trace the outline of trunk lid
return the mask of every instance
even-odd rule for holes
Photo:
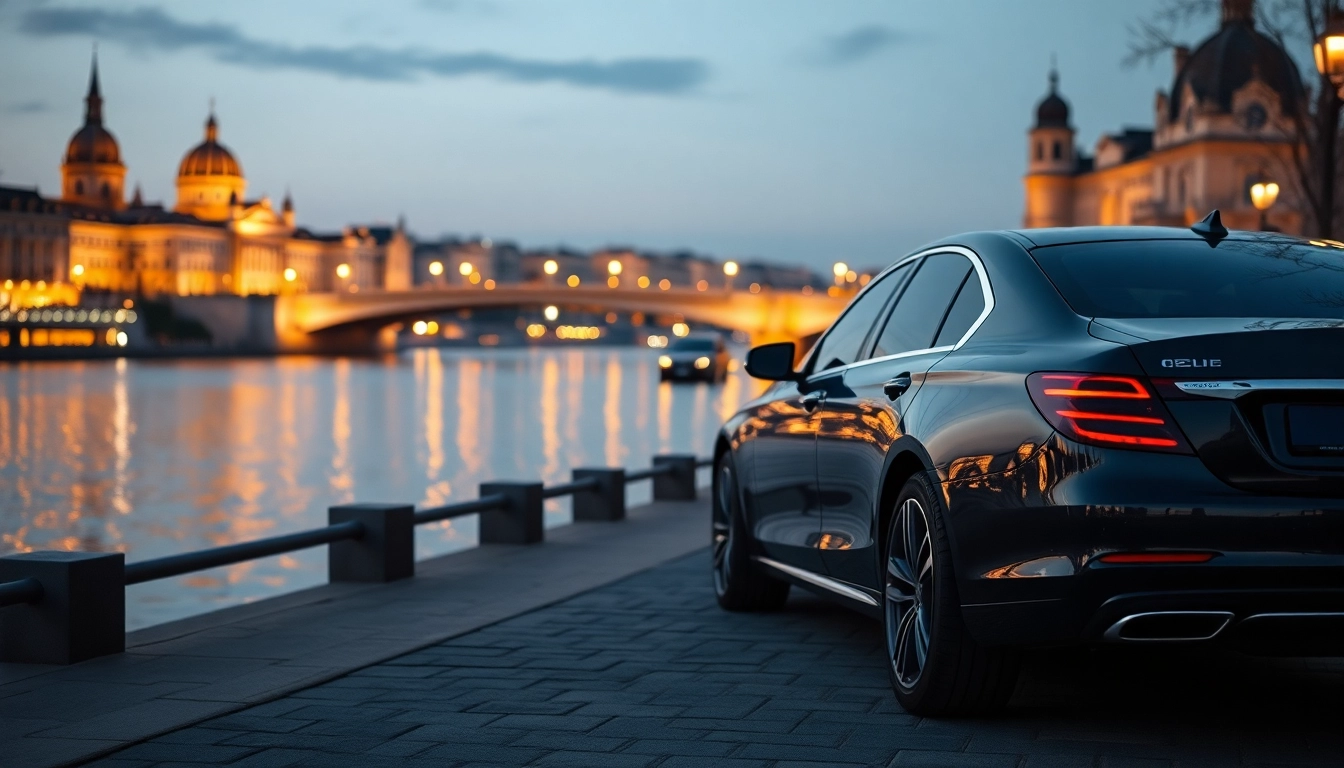
[[[1344,320],[1284,318],[1095,318],[1089,328],[1092,336],[1128,345],[1203,463],[1217,476],[1234,487],[1256,492],[1313,496],[1344,496]]]

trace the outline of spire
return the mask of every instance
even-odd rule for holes
[[[1222,0],[1222,24],[1225,26],[1232,23],[1242,22],[1254,26],[1254,0]]]
[[[141,187],[138,181],[135,186],[132,200],[130,204],[130,208],[140,208],[144,206]]]
[[[1051,94],[1057,94],[1059,77],[1058,72],[1056,54],[1052,52],[1051,61],[1051,65],[1048,77]]]
[[[215,114],[215,100],[211,96],[208,118],[206,124],[206,142],[217,142],[218,126]]]
[[[282,212],[292,212],[294,209],[291,193],[287,186],[282,203]]]
[[[85,120],[86,124],[102,124],[102,108],[103,100],[101,96],[98,69],[96,45],[95,45],[92,58],[91,70],[88,93],[86,97],[86,113]]]

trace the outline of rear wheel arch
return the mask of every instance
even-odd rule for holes
[[[904,447],[899,440],[889,452],[881,489],[878,498],[878,508],[874,517],[873,542],[884,542],[891,518],[894,514],[896,502],[903,488],[910,478],[920,473],[932,471],[932,465],[922,447],[912,441]],[[883,572],[881,559],[886,556],[879,551],[878,574]],[[884,547],[875,547],[876,551]]]

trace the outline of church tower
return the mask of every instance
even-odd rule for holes
[[[126,169],[120,158],[118,142],[103,124],[103,100],[101,96],[96,52],[92,63],[84,124],[70,139],[61,167],[62,183],[62,198],[67,202],[111,210],[124,209],[124,183]]]
[[[1078,163],[1074,143],[1075,132],[1070,123],[1070,110],[1068,104],[1058,93],[1058,72],[1053,66],[1049,76],[1050,91],[1036,107],[1036,122],[1029,132],[1028,169],[1025,179],[1026,195],[1026,210],[1024,216],[1024,227],[1070,226],[1072,222],[1073,192],[1073,179]]]
[[[218,141],[218,124],[212,107],[205,128],[205,140],[186,154],[181,162],[176,183],[177,189],[176,211],[210,221],[222,221],[230,218],[235,205],[243,202],[245,183],[241,167],[230,151]]]

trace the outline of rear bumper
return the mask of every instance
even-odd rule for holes
[[[1056,439],[1023,464],[1004,473],[944,482],[959,594],[968,630],[980,641],[989,645],[1046,646],[1101,642],[1227,642],[1257,652],[1344,654],[1344,500],[1262,496],[1239,491],[1216,480],[1196,458],[1126,451],[1088,449]],[[1107,552],[1151,552],[1166,550],[1210,552],[1209,562],[1181,564],[1114,564],[1099,560]],[[1129,617],[1173,612],[1179,615],[1128,621],[1129,630],[1114,628]],[[1179,616],[1202,612],[1219,617]],[[1214,632],[1184,632],[1218,626]]]

